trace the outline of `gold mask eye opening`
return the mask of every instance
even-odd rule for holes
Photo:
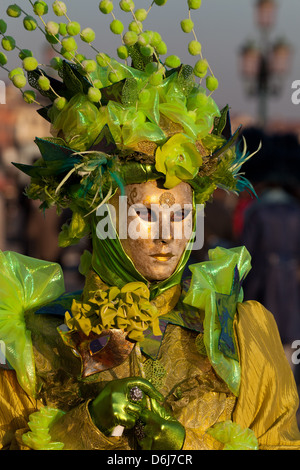
[[[91,356],[92,356],[98,353],[104,349],[107,345],[110,339],[110,335],[103,335],[105,336],[101,336],[93,340],[89,343],[89,352]]]

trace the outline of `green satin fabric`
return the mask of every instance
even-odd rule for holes
[[[61,442],[53,442],[51,439],[50,429],[53,424],[63,416],[66,415],[64,411],[47,406],[40,409],[40,410],[30,414],[29,418],[28,427],[32,430],[22,435],[22,440],[25,445],[31,449],[36,450],[62,450],[65,445]]]
[[[209,250],[209,261],[189,266],[192,273],[192,278],[190,287],[184,300],[185,305],[186,304],[205,311],[204,324],[204,342],[207,353],[211,363],[217,373],[227,384],[234,395],[238,396],[239,392],[241,376],[240,365],[238,361],[229,357],[222,352],[219,347],[219,340],[221,332],[221,326],[218,314],[217,303],[217,294],[225,294],[229,298],[233,293],[234,271],[236,266],[239,272],[239,278],[242,279],[247,275],[251,268],[251,256],[245,247],[240,247],[229,249],[218,247],[213,250]],[[239,293],[233,308],[234,312],[228,312],[233,316],[235,315],[237,302],[243,302],[243,292],[241,287]],[[233,330],[230,334],[234,334]]]
[[[115,238],[99,239],[97,235],[97,220],[95,215],[92,221],[92,238],[93,244],[92,267],[95,271],[106,284],[111,286],[115,285],[120,289],[126,284],[130,282],[145,282],[150,291],[150,301],[161,294],[166,290],[180,283],[186,265],[191,254],[192,238],[188,244],[173,274],[165,280],[151,283],[141,275],[141,274],[135,267],[131,259],[124,251],[117,233],[115,233]],[[196,211],[194,211],[194,231],[196,224]]]
[[[17,253],[0,251],[0,339],[5,346],[5,355],[9,364],[16,372],[19,383],[30,396],[34,397],[36,393],[36,380],[34,358],[30,332],[26,326],[26,316],[29,312],[47,304],[61,295],[65,291],[62,270],[58,264],[35,259]]]

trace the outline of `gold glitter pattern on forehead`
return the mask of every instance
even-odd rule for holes
[[[160,196],[159,201],[159,203],[161,206],[166,204],[167,205],[170,207],[174,205],[176,201],[175,202],[175,198],[173,194],[166,192],[165,192]]]

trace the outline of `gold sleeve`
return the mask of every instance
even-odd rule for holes
[[[22,442],[22,435],[30,430],[28,426],[29,416],[41,408],[41,404],[28,396],[23,390],[18,382],[14,371],[0,370],[0,450],[32,450]],[[126,437],[107,437],[100,432],[93,422],[88,410],[88,401],[80,405],[69,411],[56,422],[51,428],[50,433],[53,441],[58,441],[64,443],[64,450],[128,450],[129,446]]]
[[[58,441],[64,443],[64,450],[130,450],[126,437],[107,437],[97,428],[93,422],[88,409],[89,400],[82,404],[69,411],[54,424],[51,428],[50,433],[53,441]]]
[[[23,446],[21,436],[23,432],[28,431],[28,424],[29,415],[37,410],[38,406],[38,403],[27,395],[18,383],[15,372],[11,370],[4,370],[0,370],[0,450],[15,450],[20,449],[25,450],[27,446]]]
[[[241,383],[239,395],[232,419],[244,428],[249,428],[253,430],[258,441],[260,450],[290,449],[300,449],[300,435],[297,424],[296,415],[299,402],[297,390],[292,371],[286,358],[274,316],[256,301],[248,301],[238,305],[238,309],[234,327],[240,355],[241,371]]]

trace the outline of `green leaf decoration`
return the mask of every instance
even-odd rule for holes
[[[220,111],[221,115],[220,117],[216,117],[214,121],[214,127],[212,133],[213,134],[221,136],[223,132],[227,123],[229,108],[229,106],[227,105]]]
[[[240,126],[229,140],[221,147],[213,153],[214,158],[215,157],[220,156],[223,154],[231,147],[236,143],[238,138],[239,138],[241,127],[242,126]]]
[[[217,187],[215,183],[212,182],[210,178],[206,176],[202,177],[196,176],[193,180],[188,183],[191,185],[195,192],[195,200],[196,204],[203,204],[208,201],[212,197],[213,193]]]
[[[38,146],[42,156],[45,161],[53,161],[60,160],[62,161],[67,160],[77,162],[81,160],[81,157],[71,157],[74,152],[71,148],[69,148],[61,143],[65,142],[61,139],[59,139],[59,142],[56,142],[57,139],[51,138],[36,138],[35,141],[36,145]]]
[[[109,101],[114,101],[118,103],[122,103],[122,96],[125,79],[122,80],[114,84],[108,86],[101,89],[102,98],[101,101],[102,105],[107,105]]]
[[[63,75],[63,80],[64,84],[66,87],[70,92],[72,96],[78,93],[82,93],[88,89],[91,85],[85,82],[87,82],[87,81],[80,73],[76,71],[76,68],[71,66],[70,64],[65,61],[63,61],[62,71]]]
[[[85,236],[89,234],[90,228],[87,218],[83,217],[80,213],[74,211],[70,224],[64,224],[58,238],[60,248],[61,247],[65,247],[76,244]]]
[[[141,53],[137,44],[133,44],[135,45],[128,47],[128,53],[132,60],[132,66],[133,68],[138,70],[143,71],[145,70],[145,67],[148,63],[153,62],[153,56],[147,57],[143,56]]]
[[[136,79],[134,78],[127,78],[122,89],[122,104],[125,106],[134,106],[138,99],[138,83]]]
[[[183,94],[184,96],[188,96],[192,91],[195,85],[195,79],[192,66],[187,65],[182,65],[178,73],[178,87]]]
[[[69,99],[72,95],[61,81],[57,80],[54,78],[49,76],[44,72],[38,69],[28,72],[28,82],[30,86],[38,91],[42,96],[47,97],[50,101],[54,102],[58,95]],[[42,90],[38,84],[38,79],[42,76],[47,77],[50,81],[51,88],[47,91]]]
[[[37,110],[37,113],[47,121],[50,123],[51,123],[51,120],[48,114],[48,111],[52,108],[52,104],[47,106],[46,106]]]

